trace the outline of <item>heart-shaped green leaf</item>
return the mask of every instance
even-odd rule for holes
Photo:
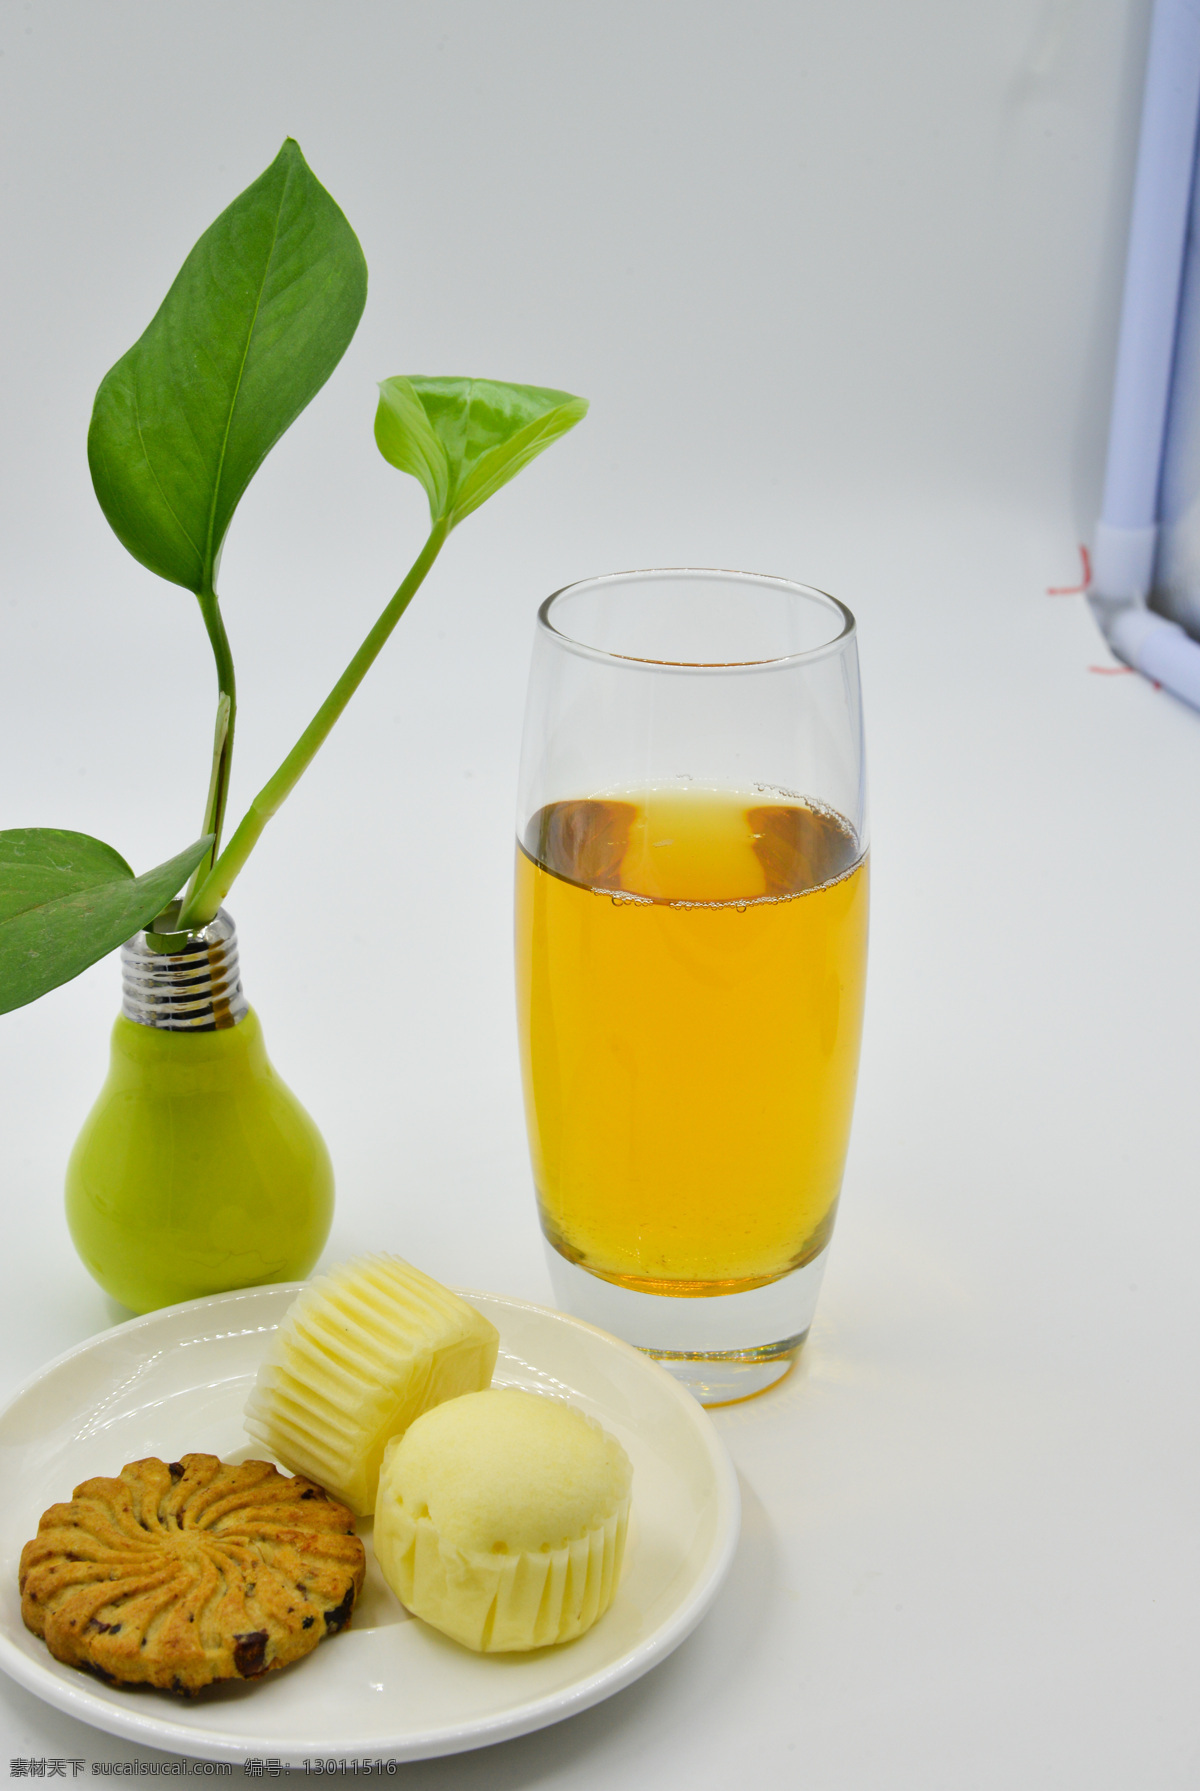
[[[310,171],[297,144],[288,138],[272,165],[223,212],[196,243],[146,332],[107,374],[97,394],[87,445],[96,494],[114,531],[133,556],[161,576],[198,593],[212,590],[218,556],[235,507],[265,455],[327,380],[354,334],[365,303],[367,272],[360,245],[339,207]]]
[[[0,923],[56,899],[123,878],[132,879],[135,874],[121,855],[108,845],[88,835],[63,830],[30,828],[0,831]]]
[[[0,832],[0,1014],[25,1005],[80,973],[154,920],[204,857],[213,840],[207,835],[167,862],[137,878],[116,850],[87,835],[55,829],[19,829]]]
[[[588,411],[587,401],[562,391],[483,380],[395,376],[382,382],[375,426],[376,441],[383,456],[393,465],[419,479],[429,496],[432,520],[453,527],[513,478],[527,463],[578,422]]]

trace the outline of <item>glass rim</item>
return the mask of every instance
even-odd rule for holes
[[[557,644],[581,656],[605,663],[656,670],[713,673],[739,673],[812,663],[844,649],[857,633],[856,617],[842,601],[822,589],[778,576],[724,568],[677,567],[633,569],[577,580],[552,592],[537,609],[537,625]],[[550,613],[559,600],[587,589],[629,582],[646,582],[665,579],[724,580],[771,587],[819,600],[841,618],[841,627],[829,640],[811,648],[768,657],[736,661],[695,661],[652,659],[636,655],[618,653],[575,638],[556,625]]]

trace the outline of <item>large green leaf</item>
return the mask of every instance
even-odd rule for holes
[[[97,498],[115,532],[134,557],[161,576],[196,592],[212,590],[220,548],[236,505],[266,454],[329,377],[352,338],[366,300],[367,270],[360,246],[341,210],[309,169],[297,144],[288,138],[272,165],[224,211],[196,243],[146,332],[106,375],[97,394],[87,445]]]
[[[578,422],[588,411],[587,401],[562,391],[483,380],[397,376],[381,382],[375,429],[377,445],[389,463],[419,479],[429,496],[432,520],[454,526],[514,477],[527,463]]]
[[[205,855],[213,841],[207,835],[170,860],[137,878],[115,850],[87,835],[55,829],[22,829],[0,832],[0,1014],[24,1005],[77,975],[147,925],[161,912]]]

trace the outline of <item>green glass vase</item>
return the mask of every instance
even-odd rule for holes
[[[122,948],[123,1004],[112,1033],[109,1075],[71,1153],[66,1180],[67,1218],[73,1241],[91,1275],[114,1299],[137,1312],[243,1286],[305,1278],[310,1273],[328,1236],[333,1210],[333,1173],[328,1153],[315,1124],[269,1063],[258,1018],[242,994],[234,923],[223,910],[209,927],[194,935],[139,935]]]

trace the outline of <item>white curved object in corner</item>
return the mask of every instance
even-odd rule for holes
[[[1158,498],[1200,106],[1200,0],[1156,0],[1151,30],[1118,347],[1102,513],[1094,542],[1092,590],[1099,597],[1143,602],[1151,588],[1157,540]]]
[[[1180,625],[1153,612],[1139,604],[1128,603],[1114,610],[1105,631],[1110,646],[1123,661],[1195,708],[1200,709],[1200,644],[1190,638]]]

